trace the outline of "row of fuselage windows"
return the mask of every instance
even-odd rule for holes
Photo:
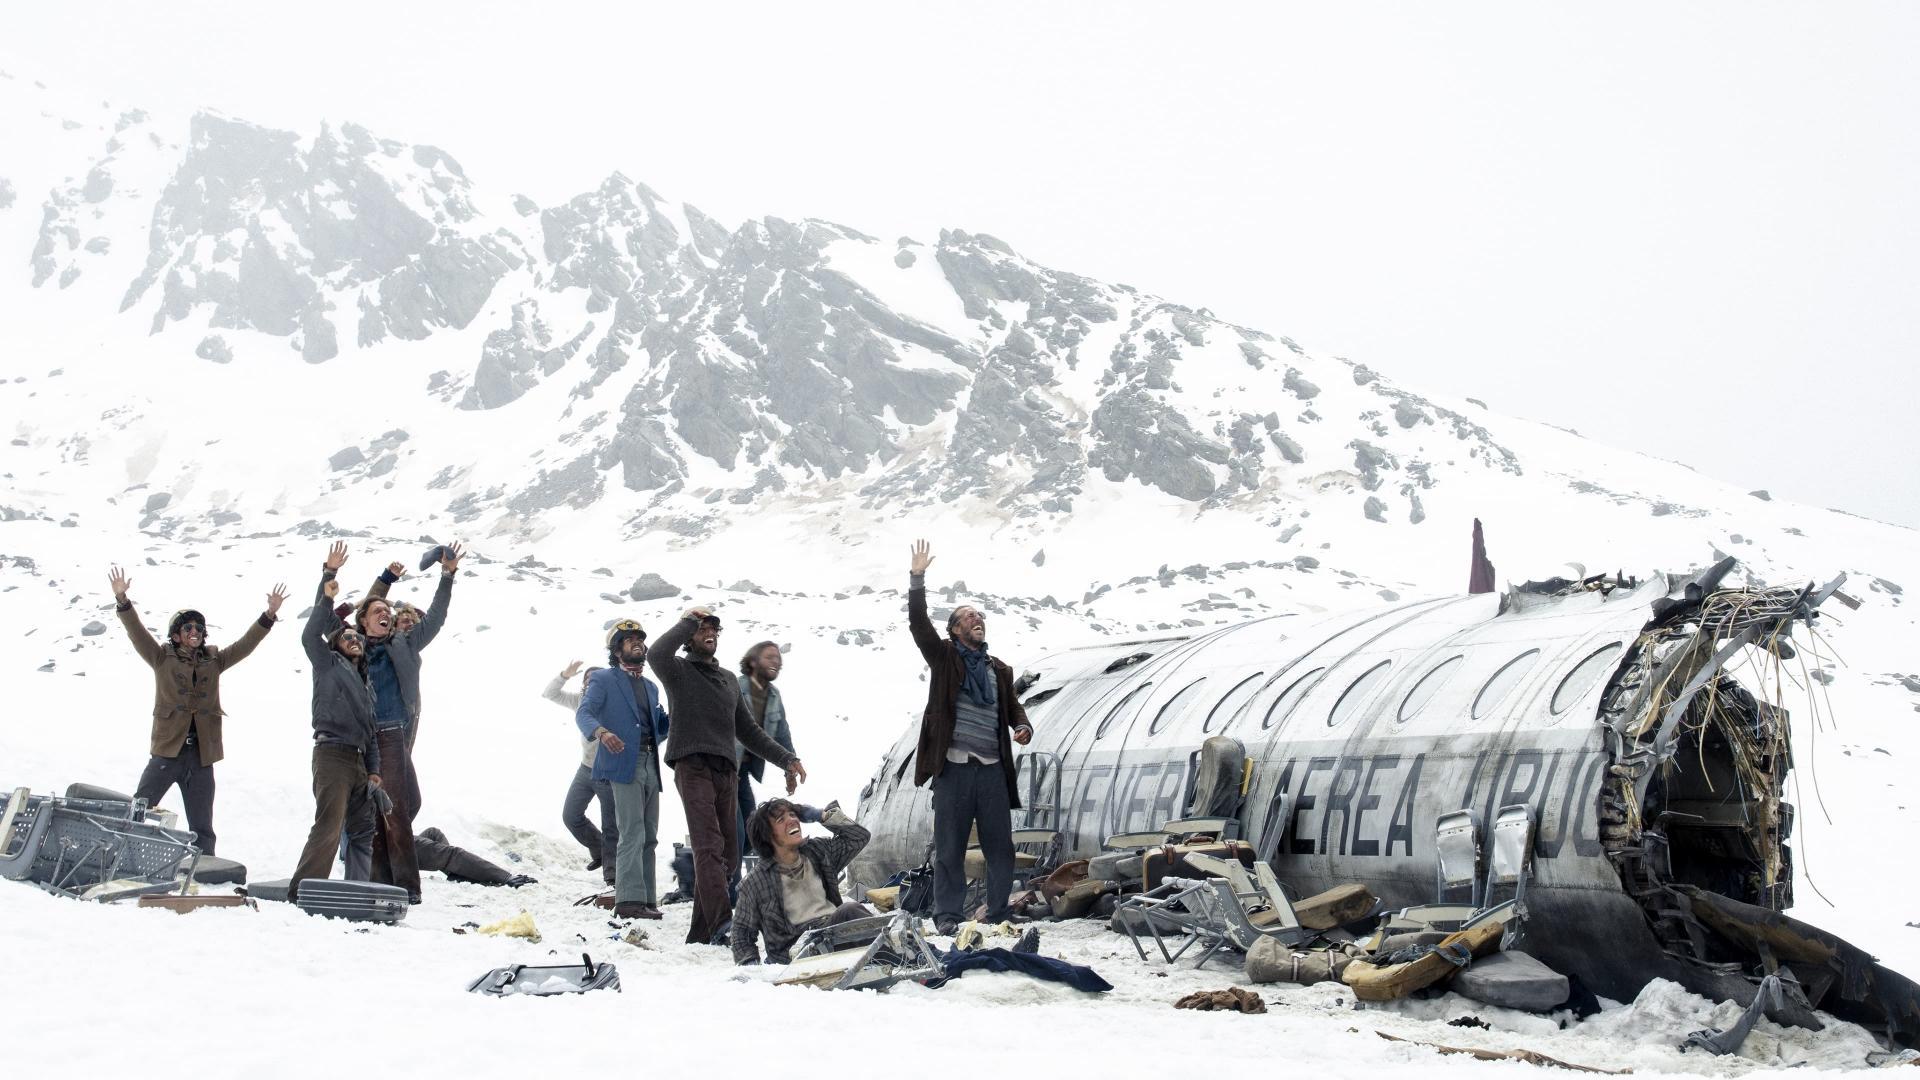
[[[1208,708],[1200,730],[1206,734],[1222,734],[1243,722],[1258,699],[1276,683],[1290,679],[1261,715],[1262,731],[1283,725],[1324,680],[1330,668],[1321,665],[1296,676],[1292,667],[1269,677],[1263,670],[1237,680]],[[1611,668],[1624,647],[1616,641],[1587,654],[1558,684],[1548,707],[1558,717],[1577,703]],[[1538,648],[1523,651],[1494,670],[1476,695],[1470,713],[1476,720],[1492,714],[1533,669],[1542,655]],[[1413,720],[1465,666],[1466,654],[1454,654],[1433,665],[1409,690],[1394,713],[1397,723]],[[1326,713],[1326,726],[1339,728],[1354,717],[1392,672],[1391,660],[1374,663],[1348,684]],[[1204,675],[1186,685],[1157,709],[1147,727],[1148,737],[1173,727],[1206,701],[1204,690],[1215,681]],[[1128,711],[1157,685],[1151,680],[1129,691],[1101,720],[1094,737],[1100,739],[1124,722],[1138,722]],[[1048,688],[1030,697],[1025,704],[1030,708],[1052,698],[1061,688]]]

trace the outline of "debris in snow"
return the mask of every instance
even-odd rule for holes
[[[1194,992],[1179,999],[1174,1003],[1174,1008],[1207,1011],[1235,1011],[1247,1014],[1261,1014],[1267,1011],[1265,1003],[1257,994],[1240,987],[1230,987],[1223,990]]]

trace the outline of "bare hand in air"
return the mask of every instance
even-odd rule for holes
[[[330,600],[336,598],[340,588],[337,579],[330,579],[323,585],[323,594]]]
[[[347,560],[347,548],[343,541],[336,541],[331,547],[328,555],[324,564],[325,569],[337,572]]]
[[[110,584],[117,603],[125,603],[127,591],[130,585],[130,580],[122,569],[114,565],[110,570]]]
[[[287,597],[286,589],[284,584],[277,584],[267,596],[266,607],[266,613],[271,617],[277,617],[277,613]]]
[[[583,665],[581,661],[577,660],[572,662],[562,671],[561,676],[563,680],[569,679],[579,672]]]
[[[387,568],[387,572],[389,576],[397,580],[403,577],[405,573],[405,566],[400,562],[396,561],[390,563]]]
[[[933,560],[928,542],[924,540],[916,540],[911,550],[910,574],[923,575],[927,570]]]
[[[443,574],[452,575],[457,573],[458,565],[464,554],[463,550],[459,544],[455,542],[446,545],[443,551],[440,563]]]

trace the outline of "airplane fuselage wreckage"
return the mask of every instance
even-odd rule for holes
[[[1777,972],[1789,991],[1774,1020],[1818,1028],[1814,1007],[1862,1024],[1903,1045],[1920,1040],[1920,987],[1839,938],[1783,914],[1792,902],[1792,806],[1781,797],[1792,760],[1787,712],[1779,702],[1805,668],[1795,652],[1814,643],[1813,623],[1840,583],[1800,588],[1724,587],[1733,559],[1693,576],[1567,580],[1332,614],[1274,616],[1193,634],[1069,649],[1027,663],[1018,686],[1036,734],[1019,759],[1020,827],[1058,830],[1065,858],[1093,856],[1115,834],[1150,832],[1173,819],[1224,816],[1297,897],[1357,881],[1390,908],[1435,903],[1448,880],[1477,880],[1445,867],[1447,843],[1478,856],[1480,829],[1512,813],[1531,818],[1531,870],[1524,884],[1528,951],[1602,995],[1628,1001],[1657,976],[1704,995],[1750,1003],[1763,976]],[[917,720],[890,751],[863,793],[861,815],[876,837],[853,869],[866,886],[923,862],[932,824],[929,791],[912,783]]]

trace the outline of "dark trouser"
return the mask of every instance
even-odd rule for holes
[[[588,768],[580,765],[576,771],[562,806],[562,822],[569,832],[589,853],[592,861],[600,863],[605,880],[611,883],[614,879],[614,865],[618,844],[619,833],[613,795],[609,780],[594,781]],[[589,819],[586,811],[595,796],[600,800],[600,823],[597,828]]]
[[[731,908],[727,898],[730,868],[738,861],[736,822],[738,806],[737,770],[731,762],[713,755],[693,754],[674,762],[675,786],[681,797],[694,855],[695,879],[692,921],[686,941],[705,945],[730,918]]]
[[[747,852],[746,824],[756,806],[751,775],[742,768],[738,774],[738,788],[737,811],[735,834],[736,844],[729,882],[729,900],[736,899],[744,857]]]
[[[969,835],[977,821],[980,847],[986,864],[986,921],[997,922],[1007,918],[1014,866],[1010,798],[1001,764],[958,763],[944,762],[941,773],[932,780],[934,819],[934,915],[936,922],[944,919],[961,920],[968,914],[962,911],[967,891],[965,860]]]
[[[213,766],[200,764],[198,744],[190,740],[178,755],[170,758],[151,756],[136,785],[135,797],[147,800],[149,806],[155,805],[175,784],[180,788],[188,826],[197,836],[196,843],[203,855],[215,855],[216,835],[211,821],[216,784]]]
[[[401,886],[413,897],[421,895],[421,880],[415,852],[411,823],[419,804],[418,786],[404,729],[395,728],[378,732],[382,787],[393,803],[392,813],[380,816],[369,799],[369,813],[374,816],[371,849],[370,881]]]
[[[340,744],[321,743],[314,746],[312,758],[313,788],[316,804],[314,822],[298,864],[289,881],[289,899],[295,898],[301,881],[308,878],[327,878],[332,867],[335,850],[343,825],[349,822],[371,822],[371,814],[367,775],[360,750]]]

